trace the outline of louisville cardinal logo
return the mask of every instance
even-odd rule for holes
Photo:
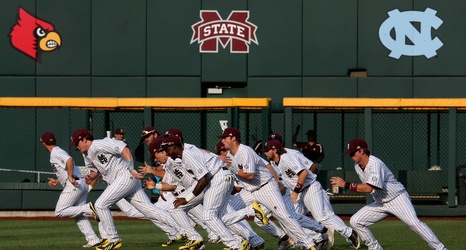
[[[49,52],[59,48],[61,44],[61,39],[59,34],[54,29],[53,25],[43,20],[41,20],[33,16],[20,7],[18,17],[17,23],[13,26],[10,34],[12,46],[34,59],[40,62],[40,57],[43,52]]]

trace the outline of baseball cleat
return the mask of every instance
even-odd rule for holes
[[[221,242],[220,238],[215,238],[217,239],[208,239],[208,243],[215,244],[217,244]]]
[[[277,250],[285,250],[292,247],[295,243],[293,239],[289,237],[287,240],[281,240],[278,242],[278,246]]]
[[[188,249],[191,250],[201,250],[205,248],[205,246],[201,240],[189,240],[186,244],[186,245],[179,247],[178,250]]]
[[[352,248],[357,249],[359,249],[360,245],[360,239],[356,231],[353,228],[351,236],[347,239],[347,240]]]
[[[241,246],[240,250],[250,250],[251,248],[251,246],[247,240],[243,240],[242,243],[242,248]]]
[[[266,227],[269,223],[268,218],[264,211],[262,209],[257,202],[252,202],[252,208],[254,209],[255,215],[256,218],[262,221],[262,222]]]
[[[96,212],[93,202],[89,202],[89,206],[91,210],[92,214],[98,223],[99,221],[100,223],[100,219]]]
[[[174,240],[170,239],[168,239],[166,243],[161,244],[162,247],[167,247],[171,245],[172,243],[173,245]]]
[[[328,245],[328,241],[329,241],[327,233],[323,233],[321,234],[322,240],[318,242],[315,242],[315,246],[317,250],[323,249],[324,247]]]
[[[98,242],[94,244],[90,243],[85,244],[87,245],[83,245],[83,248],[95,248],[101,246],[101,244],[102,243]]]
[[[328,229],[326,233],[328,237],[328,239],[327,243],[325,247],[329,250],[333,247],[334,243],[334,229],[335,228],[332,227],[328,228]]]
[[[255,247],[253,247],[250,249],[257,250],[265,250],[265,243],[263,243]]]
[[[97,247],[96,250],[107,250],[118,249],[122,247],[122,242],[123,241],[119,240],[115,242],[109,242],[109,245],[108,243],[105,247],[103,246]]]

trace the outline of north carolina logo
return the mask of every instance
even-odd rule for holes
[[[54,31],[53,25],[45,21],[36,18],[20,7],[18,17],[17,24],[14,25],[10,34],[11,39],[10,41],[13,47],[24,53],[35,60],[40,62],[40,56],[42,52],[50,52],[60,47],[61,43],[60,35]]]
[[[437,55],[437,50],[441,48],[443,44],[438,37],[432,39],[431,34],[432,28],[436,30],[442,25],[443,21],[435,15],[438,11],[428,8],[424,12],[418,11],[407,11],[401,12],[397,9],[388,12],[389,18],[383,22],[379,29],[379,37],[382,43],[387,49],[391,50],[390,57],[398,59],[403,55],[408,56],[419,56],[423,55],[428,59],[436,55]],[[420,23],[420,32],[411,24],[414,22]],[[392,29],[395,29],[395,38],[394,40],[390,34]],[[406,38],[408,38],[412,44],[406,44]]]
[[[217,11],[200,10],[201,21],[192,25],[193,35],[190,44],[194,43],[196,40],[200,45],[200,53],[218,53],[218,40],[224,49],[230,42],[230,53],[249,53],[249,45],[251,42],[258,43],[255,33],[258,27],[248,21],[249,15],[249,11],[232,11],[227,19],[223,20]]]

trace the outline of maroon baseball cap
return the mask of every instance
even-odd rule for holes
[[[218,138],[223,138],[235,136],[238,140],[239,139],[241,138],[241,134],[239,130],[235,128],[231,127],[232,128],[227,128],[223,131],[222,135],[218,136]]]
[[[54,134],[50,132],[46,132],[40,137],[40,141],[43,142],[48,143],[46,142],[51,142],[56,143],[56,139]]]
[[[124,135],[125,133],[122,128],[117,128],[114,132],[114,134],[119,134]]]
[[[348,149],[347,150],[344,154],[350,154],[359,150],[362,149],[368,148],[368,146],[365,140],[360,138],[357,138],[350,141],[347,146]]]
[[[268,140],[274,140],[283,141],[283,137],[280,133],[274,132],[272,133],[268,136]]]
[[[79,141],[83,139],[85,137],[89,135],[92,135],[88,130],[84,128],[81,128],[74,131],[71,136],[71,142],[70,147],[74,146],[76,147]]]
[[[158,132],[155,127],[151,126],[147,127],[142,131],[141,136],[143,138],[148,137],[148,136],[153,134],[158,133]]]
[[[166,138],[167,137],[171,135],[177,136],[183,140],[183,135],[180,129],[176,128],[172,128],[168,129],[165,133]]]
[[[267,141],[263,150],[262,151],[266,152],[272,149],[281,149],[282,147],[281,142],[277,140],[271,140]]]
[[[221,151],[226,151],[226,150],[223,143],[221,142],[223,141],[219,141],[216,145],[215,148],[217,156],[218,155],[220,155]]]
[[[158,136],[158,137],[150,143],[148,147],[148,151],[151,157],[151,158],[155,155],[153,154],[161,150],[161,145],[165,138],[161,136]]]
[[[177,136],[173,135],[171,135],[167,137],[164,137],[164,139],[160,146],[160,150],[166,150],[169,146],[174,145],[181,145],[181,138]]]

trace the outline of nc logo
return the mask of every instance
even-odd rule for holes
[[[423,55],[428,59],[436,55],[437,55],[437,50],[441,48],[443,44],[440,39],[436,37],[432,39],[431,34],[432,28],[436,30],[442,25],[443,21],[436,16],[437,11],[427,7],[424,12],[418,11],[407,11],[401,12],[397,9],[388,12],[389,18],[383,22],[379,29],[379,37],[382,43],[387,49],[391,50],[390,57],[398,59],[403,55],[408,56],[418,56]],[[420,33],[411,23],[416,22],[420,23]],[[392,29],[395,29],[395,38],[394,40],[390,34]],[[406,36],[410,40],[412,44],[406,44]]]

